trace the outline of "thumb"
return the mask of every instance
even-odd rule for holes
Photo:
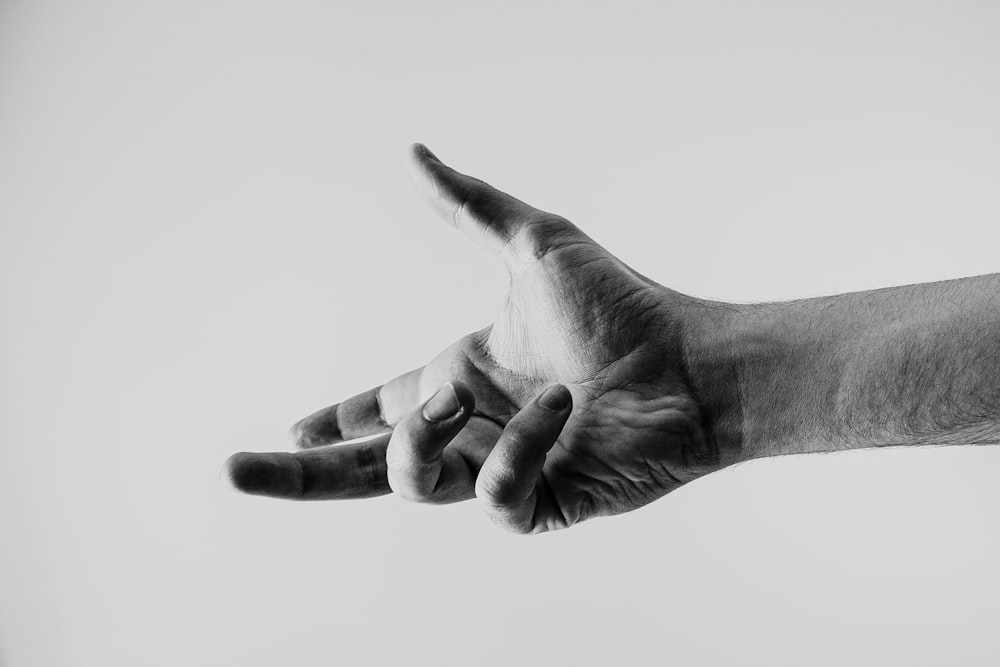
[[[409,163],[412,177],[419,193],[440,218],[458,228],[479,245],[505,260],[509,266],[542,255],[553,246],[572,240],[579,240],[583,235],[572,223],[560,217],[540,210],[475,178],[461,173],[446,165],[425,146],[418,143],[409,148]]]

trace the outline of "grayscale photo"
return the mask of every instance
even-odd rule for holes
[[[690,667],[1000,666],[1000,447],[1000,44],[1000,2],[480,2],[0,0],[0,667],[528,666],[671,665]]]

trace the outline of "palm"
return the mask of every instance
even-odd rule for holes
[[[513,276],[507,301],[493,325],[462,339],[425,367],[422,379],[426,394],[461,370],[457,377],[470,385],[477,400],[477,413],[467,426],[476,436],[456,443],[471,466],[478,469],[504,426],[542,387],[558,381],[572,386],[575,410],[544,465],[543,478],[555,510],[552,519],[570,524],[589,517],[619,513],[644,505],[694,477],[697,462],[690,459],[705,447],[698,409],[686,390],[678,369],[679,346],[666,328],[663,302],[669,291],[634,274],[597,244],[587,239],[552,247]],[[565,223],[556,219],[549,224],[559,227]]]
[[[309,417],[295,426],[299,446],[307,450],[296,454],[238,455],[231,460],[231,474],[238,487],[254,493],[295,498],[366,497],[394,490],[411,499],[427,502],[452,502],[473,497],[483,484],[483,472],[516,421],[522,420],[543,388],[559,382],[572,393],[573,410],[551,435],[548,454],[538,461],[537,482],[519,483],[517,511],[498,522],[513,530],[534,532],[566,526],[590,517],[624,512],[647,503],[708,470],[715,460],[703,427],[701,412],[685,382],[682,350],[684,297],[635,273],[566,220],[538,210],[443,165],[420,146],[412,154],[417,182],[434,209],[504,261],[512,278],[507,299],[494,324],[459,340],[423,367]],[[459,384],[470,411],[433,445],[426,419],[420,419],[420,406],[446,382]],[[363,443],[330,447],[326,445],[390,431]]]

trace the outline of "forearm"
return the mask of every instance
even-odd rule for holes
[[[779,303],[744,305],[702,303],[702,316],[687,332],[689,374],[708,416],[724,464],[764,456],[894,445],[987,443],[1000,441],[1000,274]]]

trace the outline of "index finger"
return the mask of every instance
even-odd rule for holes
[[[225,471],[232,486],[245,493],[285,499],[304,500],[360,499],[380,496],[392,492],[387,479],[386,451],[391,433],[386,433],[364,442],[329,446],[291,453],[283,452],[260,453],[242,452],[233,455],[227,460]]]

